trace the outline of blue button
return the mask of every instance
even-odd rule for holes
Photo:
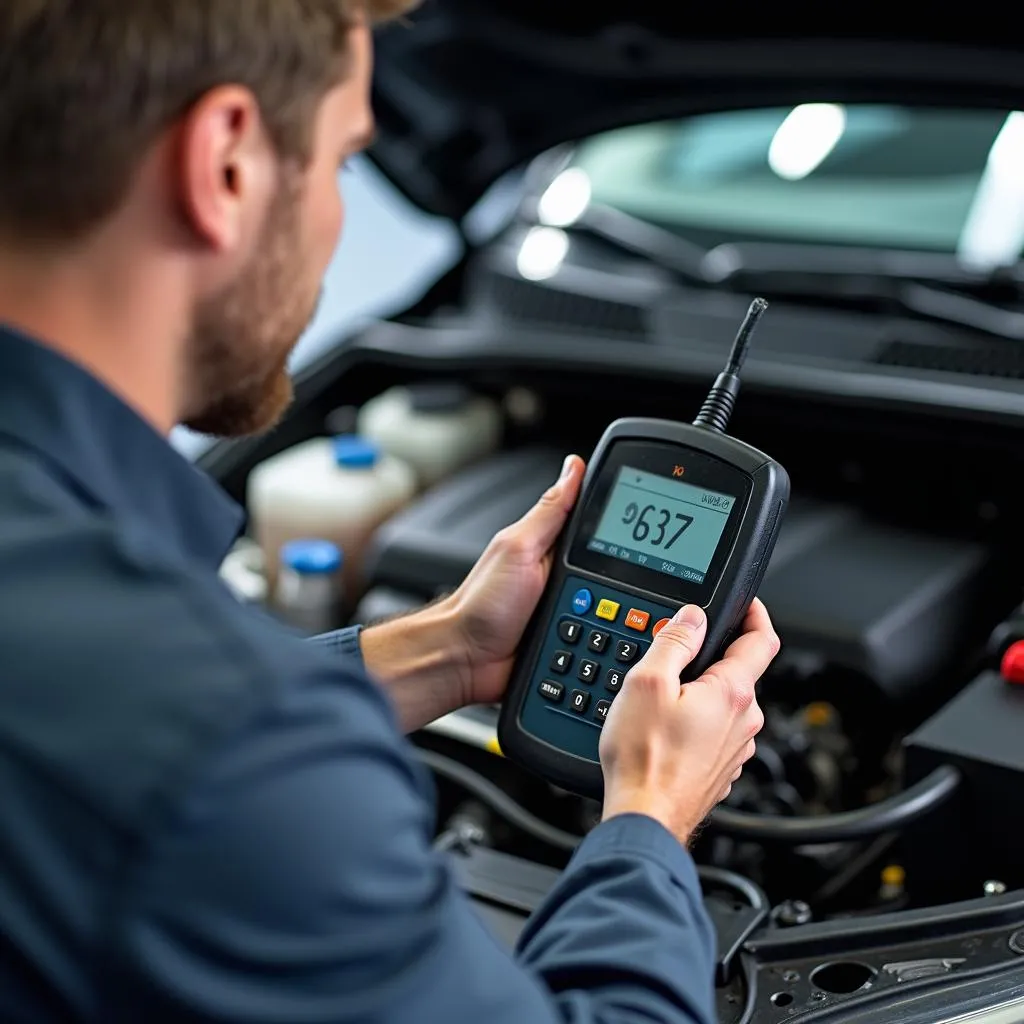
[[[581,588],[575,594],[573,598],[573,609],[576,614],[584,614],[592,607],[593,597],[591,591],[585,588]]]

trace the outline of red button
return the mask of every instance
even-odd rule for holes
[[[668,625],[671,620],[668,618],[663,618],[654,625],[652,632],[652,636],[656,636],[664,627]]]
[[[625,626],[631,629],[642,632],[646,630],[650,617],[650,613],[639,609],[630,609],[624,621]]]
[[[1006,650],[1001,663],[1001,674],[1007,682],[1024,686],[1024,641],[1016,641]]]

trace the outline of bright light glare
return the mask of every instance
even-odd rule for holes
[[[845,131],[846,113],[844,107],[834,104],[814,103],[796,106],[778,128],[770,145],[768,156],[769,166],[778,176],[787,180],[798,180],[807,176],[820,166],[834,149]]]
[[[985,169],[981,177],[958,242],[958,255],[965,264],[981,269],[990,269],[1015,262],[1020,256],[1024,240],[1024,114],[1016,111],[1008,115],[990,149]]]
[[[585,211],[590,202],[592,191],[589,176],[582,168],[568,168],[558,175],[545,191],[538,202],[537,215],[542,224],[557,227],[566,227],[576,222]]]
[[[523,278],[537,281],[544,280],[554,275],[562,265],[569,248],[569,238],[561,229],[550,227],[535,227],[530,229],[523,242],[517,257],[517,267]]]

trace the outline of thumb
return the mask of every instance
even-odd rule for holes
[[[560,477],[542,496],[520,521],[517,528],[527,537],[531,545],[541,553],[548,551],[553,545],[566,522],[579,495],[584,469],[583,460],[578,456],[569,454],[564,461]]]
[[[696,605],[684,605],[675,615],[669,623],[658,632],[649,649],[636,667],[646,675],[665,680],[670,687],[674,687],[673,698],[678,695],[679,678],[682,672],[697,655],[705,639],[707,623],[706,616],[702,608]]]

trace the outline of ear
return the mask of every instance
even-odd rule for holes
[[[242,247],[260,222],[272,192],[274,173],[274,153],[263,127],[258,105],[252,93],[241,87],[227,86],[212,90],[201,98],[187,114],[181,128],[178,168],[178,191],[181,209],[190,228],[209,247],[219,253],[229,253]]]

